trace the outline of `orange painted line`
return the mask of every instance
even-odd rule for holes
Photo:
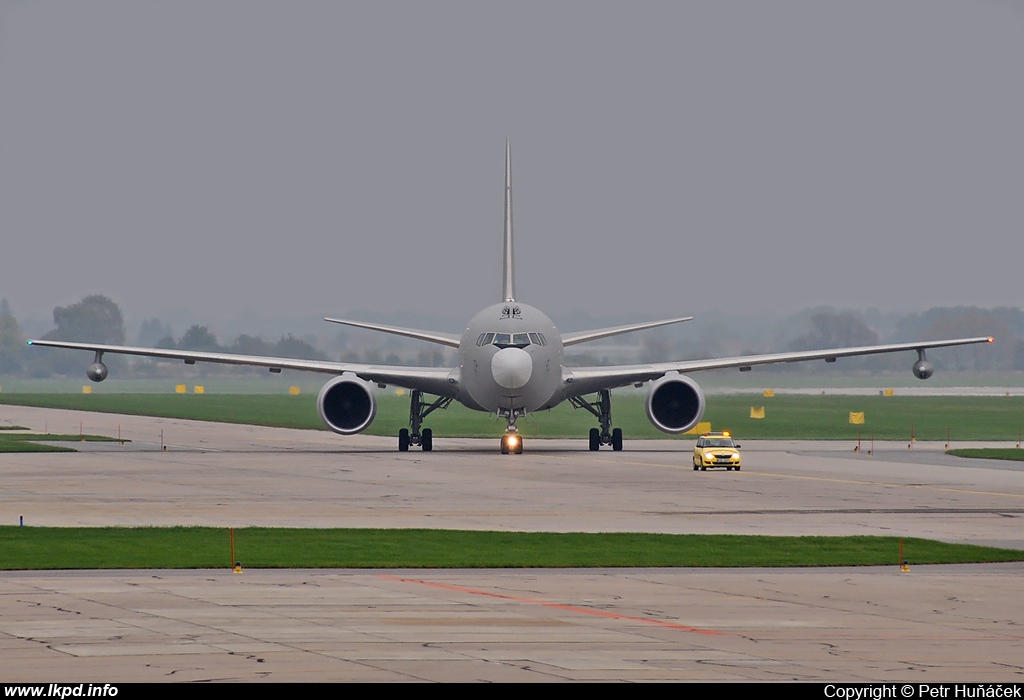
[[[561,604],[535,599],[519,597],[435,582],[380,574],[380,578],[406,583],[413,583],[458,592],[484,596],[523,603],[533,604],[555,609],[589,615],[632,622],[638,622],[688,632],[713,636],[725,636],[727,633],[714,630],[692,627],[650,618],[635,617],[575,606]]]

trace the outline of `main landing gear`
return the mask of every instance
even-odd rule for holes
[[[426,428],[420,429],[424,418],[436,409],[446,409],[453,399],[449,397],[439,397],[433,402],[428,404],[422,401],[422,392],[414,389],[411,393],[410,420],[411,430],[404,428],[399,431],[398,438],[398,449],[402,452],[408,452],[410,445],[419,446],[425,452],[432,451],[432,429]]]
[[[611,445],[614,451],[621,451],[623,446],[623,437],[622,430],[618,428],[611,429],[611,412],[610,391],[603,390],[598,393],[598,399],[592,402],[582,397],[575,397],[568,399],[575,408],[582,408],[588,411],[598,418],[601,428],[592,428],[589,432],[589,450],[598,451],[602,445]]]

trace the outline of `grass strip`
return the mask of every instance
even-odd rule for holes
[[[968,449],[958,449],[948,450],[947,454],[960,457],[992,459],[1001,460],[1024,461],[1024,450],[1017,448],[972,448]]]
[[[730,430],[740,439],[814,439],[845,440],[868,439],[909,441],[912,433],[917,440],[1001,440],[1015,443],[1024,425],[1024,396],[956,396],[912,397],[908,396],[784,395],[768,398],[758,395],[709,396],[704,421],[710,421],[714,430]],[[315,396],[204,394],[5,394],[0,394],[0,404],[9,404],[308,429],[324,429],[317,416]],[[564,403],[549,411],[529,414],[517,424],[525,438],[584,438],[597,421],[588,413]],[[496,437],[504,431],[505,423],[494,416],[454,404],[447,410],[433,413],[424,424],[434,430],[435,437]],[[647,420],[643,392],[613,393],[614,423],[623,430],[627,439],[680,438],[659,431]],[[366,434],[392,436],[408,424],[409,398],[384,391],[378,395],[378,415]],[[850,412],[864,412],[864,425],[850,425]],[[765,407],[765,418],[756,420],[749,416],[752,408]]]
[[[106,442],[117,441],[117,439],[108,436],[96,435],[46,434],[29,433],[27,434],[0,434],[0,453],[54,452],[75,452],[74,448],[39,443],[43,442]]]
[[[729,535],[683,535],[632,533],[571,533],[470,531],[419,529],[311,529],[245,528],[235,529],[236,557],[247,568],[575,568],[602,567],[775,567],[897,565],[899,557],[899,537],[781,537]],[[61,528],[0,526],[0,570],[44,569],[225,568],[230,567],[229,530],[222,528]],[[905,556],[912,564],[1024,561],[1024,552],[909,538],[904,541]]]

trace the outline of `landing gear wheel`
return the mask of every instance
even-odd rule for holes
[[[519,434],[507,434],[501,438],[501,454],[522,454],[523,450],[523,441]]]
[[[426,428],[422,431],[421,438],[421,447],[424,452],[432,451],[432,431],[430,428]]]
[[[589,447],[590,451],[598,451],[600,447],[600,431],[596,428],[591,428],[589,432]]]
[[[615,428],[612,432],[611,442],[613,451],[621,451],[623,447],[623,436],[621,428]]]
[[[398,448],[400,452],[407,452],[409,448],[410,443],[409,430],[404,428],[400,430],[398,436]]]

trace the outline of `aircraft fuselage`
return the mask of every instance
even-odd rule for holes
[[[496,413],[516,415],[550,408],[562,401],[562,371],[563,349],[561,336],[551,319],[535,308],[521,302],[509,301],[487,307],[474,316],[466,326],[460,342],[459,355],[458,401],[470,408]]]

